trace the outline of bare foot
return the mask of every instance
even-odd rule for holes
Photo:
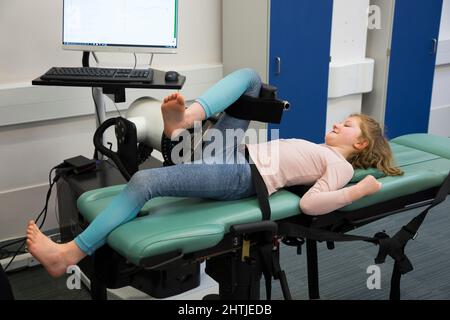
[[[370,195],[377,192],[381,189],[382,185],[374,176],[370,175],[368,175],[362,180],[358,183],[360,189],[363,195],[366,196]]]
[[[164,133],[166,137],[171,138],[175,130],[188,128],[189,125],[185,115],[186,106],[185,105],[185,101],[182,95],[178,93],[174,93],[165,98],[161,108],[164,124]]]
[[[58,277],[64,274],[68,267],[75,264],[86,255],[78,248],[78,252],[76,244],[72,242],[65,244],[58,244],[53,241],[42,233],[33,221],[30,221],[27,229],[27,246],[29,251],[44,267],[51,276]]]

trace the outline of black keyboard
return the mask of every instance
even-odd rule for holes
[[[129,69],[107,68],[85,67],[53,67],[44,74],[40,79],[44,80],[78,81],[83,82],[142,82],[148,83],[153,81],[153,69]]]

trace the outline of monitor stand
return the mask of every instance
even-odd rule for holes
[[[96,119],[97,129],[106,119],[106,117],[105,102],[103,94],[103,89],[100,87],[93,87],[93,96],[95,105]],[[89,61],[90,53],[89,51],[85,51],[83,52],[82,61],[82,66],[85,67],[89,67]],[[116,101],[114,96],[113,101],[117,102]]]
[[[106,119],[105,95],[109,97],[113,102],[125,102],[125,88],[113,88],[106,92],[105,93],[106,88],[98,87],[93,87],[93,97],[95,106],[96,122],[97,129]],[[84,50],[82,58],[82,67],[89,67],[89,58],[91,52]],[[97,157],[99,160],[103,160],[104,156],[100,153],[97,152]],[[98,62],[97,58],[93,52],[94,59]],[[101,141],[103,145],[103,137]]]
[[[103,94],[103,89],[100,87],[93,87],[93,97],[95,106],[96,122],[97,129],[106,119],[106,113],[105,102]],[[84,50],[82,60],[82,67],[89,67],[89,62],[90,52]],[[94,156],[99,160],[104,160],[104,155],[96,151]],[[101,138],[101,142],[103,145],[104,136]]]

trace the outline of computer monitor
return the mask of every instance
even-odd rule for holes
[[[149,53],[176,53],[178,46],[178,0],[63,0],[63,12],[62,45],[63,49],[70,50],[95,51],[134,52]]]

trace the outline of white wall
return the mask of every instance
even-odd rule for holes
[[[450,137],[450,54],[450,0],[444,0],[439,39],[439,43],[437,59],[437,63],[434,80],[432,100],[430,113],[429,132],[435,134]]]
[[[92,137],[95,127],[95,121],[92,115],[94,108],[90,95],[89,89],[76,89],[70,94],[67,88],[47,88],[31,86],[31,81],[53,66],[81,66],[81,53],[60,50],[60,38],[62,1],[48,0],[0,0],[0,118],[5,119],[6,115],[12,119],[15,111],[22,123],[0,126],[0,241],[24,235],[26,222],[33,217],[42,209],[47,188],[46,183],[49,169],[64,159],[77,155],[91,157],[93,152]],[[180,46],[178,55],[155,56],[153,68],[178,70],[188,77],[183,91],[189,100],[197,96],[213,83],[222,77],[222,53],[221,0],[190,0],[180,2],[179,12]],[[103,66],[132,66],[135,60],[131,54],[98,54]],[[128,102],[124,105],[119,104],[119,109],[126,109],[129,103],[139,96],[150,95],[160,98],[168,92],[145,90],[128,90],[127,94]],[[51,200],[48,220],[44,228],[46,230],[57,228],[53,202]],[[138,65],[148,63],[148,55],[138,55],[139,59]],[[114,110],[112,103],[108,103],[108,110]],[[53,119],[34,122],[38,119]],[[33,117],[26,117],[32,113]]]
[[[270,0],[224,0],[222,8],[223,19],[223,58],[224,74],[226,75],[237,69],[244,67],[249,67],[257,71],[263,82],[267,82],[269,75],[268,67],[269,61],[269,41],[268,37],[269,31]]]

